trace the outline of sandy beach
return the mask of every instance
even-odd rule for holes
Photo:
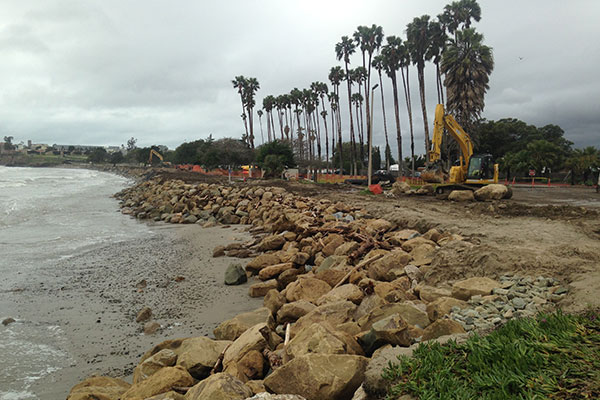
[[[261,307],[262,299],[252,299],[247,295],[248,283],[240,286],[224,286],[223,273],[229,263],[242,260],[226,257],[212,258],[212,249],[217,245],[246,240],[250,237],[242,227],[224,227],[202,228],[198,225],[167,225],[157,224],[152,227],[155,234],[151,239],[142,241],[127,241],[81,253],[64,261],[53,270],[45,271],[29,280],[27,287],[16,288],[12,298],[24,321],[43,321],[60,327],[67,341],[63,345],[71,358],[65,360],[63,368],[35,382],[31,389],[40,399],[64,399],[72,386],[91,374],[107,375],[131,381],[131,374],[141,355],[155,344],[167,339],[195,336],[212,336],[212,331],[218,323],[241,312]],[[152,335],[143,335],[141,324],[135,322],[137,312],[146,305],[153,310],[152,320],[161,324],[162,329]],[[141,288],[144,279],[147,287]]]

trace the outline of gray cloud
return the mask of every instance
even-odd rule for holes
[[[11,134],[17,139],[51,143],[122,144],[133,135],[141,146],[159,143],[174,147],[184,141],[212,135],[218,137],[242,135],[239,98],[230,81],[235,75],[256,76],[261,85],[256,102],[260,103],[265,95],[288,92],[294,87],[302,88],[317,80],[326,82],[329,69],[336,64],[334,46],[342,35],[351,35],[357,25],[381,24],[386,34],[403,36],[406,25],[414,16],[438,14],[449,1],[434,0],[393,2],[381,0],[369,2],[333,0],[292,2],[271,0],[212,2],[181,1],[175,5],[156,0],[142,2],[51,0],[40,2],[3,2],[0,8],[3,18],[0,29],[0,134]],[[516,117],[534,125],[558,124],[566,131],[567,137],[579,146],[599,145],[600,117],[600,81],[596,78],[600,52],[595,40],[600,32],[595,21],[600,5],[592,0],[573,2],[531,0],[527,2],[480,0],[484,19],[476,26],[494,50],[496,66],[491,78],[484,116],[489,119]],[[423,129],[415,70],[411,71],[417,153],[423,153]],[[384,80],[390,139],[395,154],[396,145],[390,83]],[[432,66],[427,66],[427,105],[431,125],[436,97]],[[375,144],[384,144],[380,99],[375,97]],[[409,147],[407,115],[403,105],[401,112],[404,154]]]

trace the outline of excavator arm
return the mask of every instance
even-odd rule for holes
[[[163,156],[155,150],[154,149],[150,149],[148,164],[152,164],[152,156],[155,155],[162,163],[163,159]]]
[[[430,167],[420,175],[425,181],[442,183],[444,179],[444,172],[441,165],[441,147],[444,129],[455,139],[458,144],[462,154],[459,167],[453,167],[450,172],[450,180],[455,181],[464,180],[470,159],[473,154],[473,144],[470,137],[452,116],[445,113],[444,107],[441,103],[436,106],[434,123],[433,136],[429,153],[429,159]]]

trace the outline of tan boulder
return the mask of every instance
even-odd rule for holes
[[[207,337],[195,337],[184,340],[179,351],[179,355],[177,359],[177,364],[183,367],[196,379],[203,379],[208,376],[221,354],[232,342],[228,340],[213,340]]]
[[[392,245],[396,246],[400,246],[406,241],[414,237],[419,235],[418,231],[410,229],[405,229],[389,234],[388,240]]]
[[[294,264],[295,265],[300,266],[305,265],[312,255],[306,252],[300,251],[298,252],[297,252],[290,258],[290,262]]]
[[[435,248],[436,247],[436,243],[421,236],[419,236],[412,239],[408,240],[402,244],[402,249],[407,252],[411,252],[416,248],[425,244],[431,246]]]
[[[414,247],[410,254],[412,258],[411,264],[418,267],[426,264],[430,264],[432,262],[435,251],[435,244],[424,243],[415,247]]]
[[[418,294],[420,299],[428,303],[433,301],[441,297],[451,297],[451,291],[447,289],[433,287],[431,286],[419,284],[415,290]]]
[[[286,289],[286,298],[289,303],[298,300],[306,300],[315,304],[319,297],[325,294],[331,290],[331,286],[322,280],[308,277],[303,277],[291,283]]]
[[[412,339],[408,331],[408,323],[397,313],[381,319],[373,323],[371,328],[377,342],[382,342],[393,345],[406,346],[410,346],[412,343]]]
[[[438,319],[424,329],[423,334],[421,340],[424,341],[438,338],[442,336],[463,333],[465,333],[465,331],[461,324],[453,320],[445,319]]]
[[[400,249],[395,249],[392,251],[387,253],[386,255],[372,263],[367,268],[367,276],[372,279],[384,281],[391,281],[404,274],[404,268],[411,260],[411,255]]]
[[[384,219],[373,219],[367,221],[365,228],[366,232],[371,235],[375,235],[379,233],[384,233],[390,230],[394,227],[394,224]]]
[[[169,392],[164,393],[153,396],[146,399],[144,400],[185,400],[185,396],[177,392],[173,391],[169,391]]]
[[[507,186],[500,184],[491,184],[484,186],[474,192],[474,197],[479,201],[483,201],[500,200],[504,198],[508,195],[508,190]]]
[[[264,377],[265,367],[266,363],[262,353],[257,350],[252,350],[248,352],[236,362],[228,365],[223,372],[228,373],[245,383],[249,381],[249,380],[260,379]]]
[[[345,238],[338,234],[330,234],[323,240],[324,246],[322,252],[325,257],[329,256],[334,255],[336,249],[340,246],[345,243]]]
[[[291,283],[297,280],[299,276],[306,272],[303,266],[299,268],[294,268],[283,271],[277,278],[278,283],[280,288],[284,289]]]
[[[360,318],[369,313],[374,309],[388,303],[384,299],[377,294],[373,293],[363,298],[360,304],[357,308],[354,314],[354,319],[358,321]]]
[[[358,249],[360,245],[357,242],[353,241],[352,241],[344,243],[335,250],[334,255],[339,256],[345,256],[349,255],[354,251]]]
[[[150,307],[143,307],[138,313],[136,317],[136,322],[139,323],[144,322],[150,319],[152,315],[152,311]]]
[[[315,278],[323,281],[333,287],[339,283],[347,274],[351,269],[348,267],[337,269],[330,269],[319,271],[315,274]]]
[[[286,242],[285,238],[280,235],[272,235],[264,237],[258,246],[258,251],[264,252],[271,250],[277,250],[281,249]]]
[[[473,193],[473,191],[469,190],[454,190],[448,195],[448,200],[459,202],[474,201],[475,199]]]
[[[286,351],[290,358],[293,358],[312,353],[327,354],[347,354],[364,355],[362,349],[356,340],[350,335],[344,332],[335,330],[328,322],[321,322],[323,323],[307,326],[296,334],[286,347]]]
[[[275,316],[281,307],[286,303],[286,299],[284,294],[275,289],[273,289],[268,291],[263,300],[263,305],[270,310],[272,315]]]
[[[174,367],[166,367],[159,370],[145,380],[142,381],[133,385],[121,396],[121,400],[134,400],[143,399],[167,392],[173,388],[178,386],[183,387],[194,385],[194,378],[188,373],[186,369],[180,366],[176,366]]]
[[[322,322],[326,322],[335,327],[350,321],[353,321],[353,316],[358,306],[348,301],[339,301],[332,303],[327,303],[316,308],[300,318],[291,326],[291,336],[293,336],[307,326],[314,324],[318,324]]]
[[[500,288],[501,286],[500,282],[491,279],[486,277],[474,277],[455,282],[452,287],[452,297],[462,300],[468,300],[475,295],[481,295],[483,296],[492,294],[492,290],[496,288]]]
[[[260,271],[258,275],[259,279],[264,281],[270,279],[275,278],[283,272],[289,269],[294,268],[294,264],[290,262],[288,263],[282,263],[265,267]]]
[[[138,383],[147,378],[162,368],[175,365],[178,355],[173,350],[167,349],[163,349],[142,362],[134,369],[133,378],[133,383]]]
[[[103,400],[116,400],[120,399],[121,395],[127,391],[131,386],[130,384],[120,379],[102,376],[92,376],[79,383],[72,388],[67,396],[67,400],[88,400],[92,399]]]
[[[284,304],[279,310],[277,314],[277,322],[280,324],[284,324],[288,322],[294,322],[298,319],[307,314],[316,308],[315,305],[305,300],[300,300]]]
[[[251,380],[245,383],[245,385],[251,389],[251,390],[255,395],[261,393],[267,394],[266,391],[263,380]]]
[[[343,400],[350,399],[364,379],[364,373],[369,359],[362,356],[334,354],[308,354],[296,358],[277,369],[264,380],[265,386],[269,391],[279,394],[296,394],[304,397],[308,400]]]
[[[278,254],[274,253],[266,253],[258,256],[251,260],[246,266],[246,271],[253,273],[256,273],[267,266],[279,264],[281,262]]]
[[[410,325],[418,326],[424,328],[430,324],[430,322],[426,312],[410,303],[406,302],[404,303],[399,303],[385,304],[373,309],[367,314],[361,317],[358,322],[362,330],[369,330],[375,322],[393,315],[398,314]]]
[[[224,321],[215,328],[213,332],[217,340],[224,340],[233,341],[239,337],[244,332],[251,327],[261,323],[265,323],[271,327],[274,327],[274,320],[270,310],[266,306],[258,309],[240,314],[231,319]]]
[[[427,314],[430,320],[434,321],[441,318],[450,313],[453,307],[466,308],[469,304],[465,301],[461,300],[451,297],[440,297],[427,305]]]
[[[202,381],[193,387],[186,393],[185,398],[187,400],[242,400],[252,396],[253,394],[252,390],[243,383],[243,382],[231,375],[226,373],[217,373]]]
[[[424,234],[423,235],[424,238],[436,242],[443,236],[441,234],[437,229],[433,228],[432,228]]]
[[[226,368],[232,363],[237,363],[247,353],[254,350],[261,352],[268,346],[267,339],[271,332],[270,329],[266,323],[260,323],[247,330],[228,347],[224,354],[222,364]]]
[[[409,184],[405,182],[397,181],[392,185],[392,189],[391,191],[393,195],[398,196],[407,193],[411,191],[411,188]]]
[[[250,286],[249,291],[249,297],[262,297],[266,295],[270,290],[278,288],[278,283],[276,279],[272,279],[270,280],[256,283]]]
[[[344,300],[350,301],[358,305],[363,299],[364,295],[363,291],[356,285],[352,284],[345,284],[333,289],[319,298],[316,304],[320,305],[324,304],[328,302],[333,302],[337,301]]]

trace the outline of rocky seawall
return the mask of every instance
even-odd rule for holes
[[[417,230],[372,216],[364,209],[351,204],[294,195],[281,188],[250,185],[187,184],[181,181],[150,179],[118,193],[123,213],[139,218],[178,224],[198,224],[204,226],[241,224],[247,226],[254,240],[215,247],[213,257],[230,256],[248,259],[247,265],[233,264],[223,271],[224,283],[233,285],[250,280],[248,296],[263,298],[263,307],[222,322],[213,331],[214,337],[199,336],[163,341],[145,353],[135,369],[132,383],[108,377],[92,377],[73,387],[68,398],[143,399],[377,399],[386,394],[387,384],[381,377],[383,368],[399,354],[409,355],[418,343],[430,340],[463,340],[471,331],[486,332],[512,318],[532,315],[542,310],[551,310],[566,294],[566,289],[552,278],[512,276],[476,277],[449,282],[432,279],[432,265],[440,254],[470,252],[474,246],[468,236],[437,229]]]

